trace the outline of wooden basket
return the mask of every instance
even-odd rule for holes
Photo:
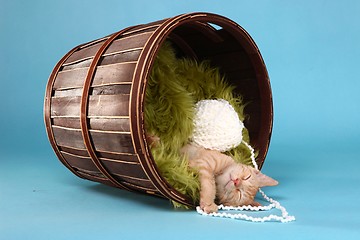
[[[49,140],[59,160],[78,177],[133,191],[138,191],[168,198],[186,205],[194,206],[193,200],[177,191],[165,181],[158,171],[147,142],[144,126],[144,102],[146,85],[156,55],[164,39],[170,39],[184,55],[200,60],[209,59],[213,65],[219,67],[230,83],[236,86],[236,91],[244,97],[245,102],[250,102],[245,109],[245,113],[249,115],[245,125],[249,131],[251,143],[259,153],[257,160],[259,167],[263,165],[271,136],[273,115],[271,90],[266,68],[258,48],[248,33],[236,23],[222,16],[208,13],[190,13],[147,24],[129,27],[111,35],[76,47],[69,52],[59,61],[50,75],[46,89],[44,109],[45,124]]]

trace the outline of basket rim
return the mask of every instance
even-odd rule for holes
[[[194,21],[207,24],[214,24],[226,30],[242,45],[249,55],[253,65],[260,74],[257,79],[258,83],[261,75],[262,85],[258,90],[265,92],[268,98],[260,101],[266,106],[263,110],[269,118],[262,117],[261,141],[265,143],[261,152],[259,152],[258,161],[259,169],[263,165],[268,149],[270,141],[273,123],[273,113],[271,89],[268,75],[264,61],[256,44],[247,31],[233,21],[223,16],[217,14],[202,12],[195,12],[180,15],[166,19],[159,26],[150,37],[144,46],[143,50],[140,55],[134,71],[133,79],[133,83],[130,95],[130,115],[133,116],[130,122],[133,133],[133,142],[141,163],[143,170],[161,194],[168,198],[185,205],[194,207],[196,203],[186,195],[180,193],[167,183],[166,181],[159,173],[146,140],[146,133],[143,114],[146,86],[149,75],[156,55],[161,45],[174,29],[180,26]]]

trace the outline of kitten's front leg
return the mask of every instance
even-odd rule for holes
[[[214,202],[216,194],[216,190],[215,179],[212,173],[211,173],[206,169],[199,169],[199,177],[201,189],[200,190],[200,207],[204,212],[209,213],[216,212],[218,211],[218,207]]]

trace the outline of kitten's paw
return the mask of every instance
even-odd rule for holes
[[[217,212],[218,211],[218,207],[215,203],[205,204],[207,203],[202,203],[201,202],[200,207],[204,212],[209,213]]]
[[[146,137],[146,139],[148,143],[151,148],[158,147],[160,144],[160,138],[158,136],[154,135],[147,134]]]
[[[252,204],[249,205],[256,207],[263,206],[261,204],[255,201],[254,200]]]

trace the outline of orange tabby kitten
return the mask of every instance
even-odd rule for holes
[[[215,199],[219,204],[230,206],[239,206],[246,205],[259,206],[260,204],[254,200],[256,193],[260,187],[278,185],[277,181],[263,174],[254,168],[240,163],[236,163],[231,157],[214,150],[209,150],[199,146],[189,144],[181,149],[182,154],[186,155],[189,161],[189,166],[198,170],[199,172],[199,178],[201,187],[200,192],[200,207],[205,213],[217,212],[218,207],[215,203]]]

